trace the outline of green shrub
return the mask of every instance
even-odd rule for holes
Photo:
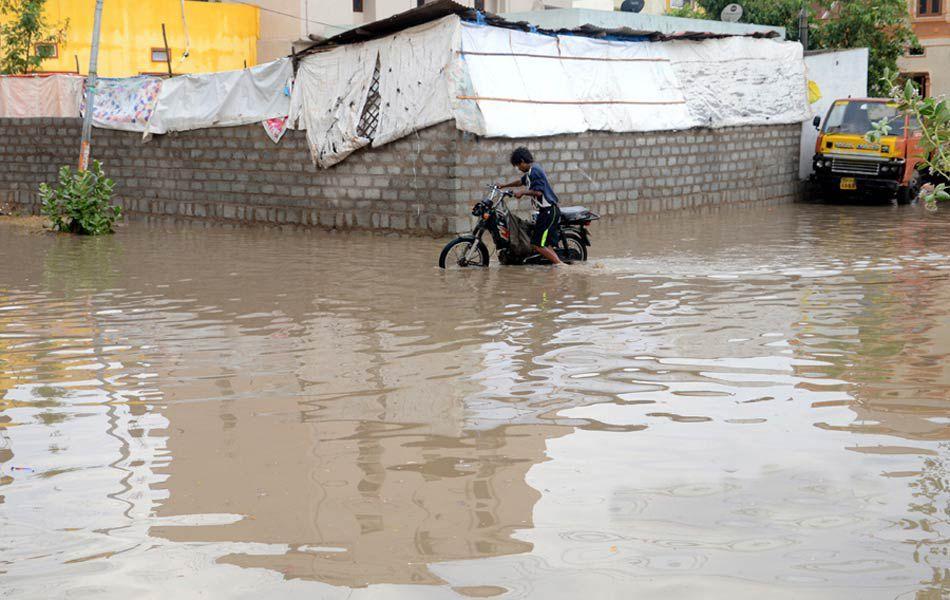
[[[683,7],[675,8],[669,8],[664,13],[665,16],[677,17],[695,19],[709,19],[709,17],[702,7],[694,5],[690,3],[684,3]]]
[[[40,187],[40,196],[42,200],[42,214],[49,218],[55,230],[88,235],[99,235],[113,232],[114,223],[121,214],[121,208],[110,204],[114,182],[105,176],[99,161],[93,161],[90,170],[73,172],[69,166],[60,167],[58,187],[54,188],[42,183]]]

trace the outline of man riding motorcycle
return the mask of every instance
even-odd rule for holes
[[[534,250],[555,265],[564,264],[553,249],[558,241],[558,225],[560,214],[558,197],[551,187],[543,169],[535,163],[532,155],[526,147],[517,147],[510,156],[510,163],[524,174],[518,179],[506,184],[499,185],[500,188],[525,187],[526,189],[515,192],[514,197],[530,196],[539,213],[532,235],[531,243]]]

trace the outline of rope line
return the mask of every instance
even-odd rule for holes
[[[597,61],[608,62],[670,62],[669,58],[652,57],[636,58],[617,58],[595,57],[584,57],[519,53],[486,52],[464,51],[458,51],[460,55],[471,56],[488,56],[511,57],[544,58],[563,60]]]
[[[685,100],[636,101],[618,100],[535,100],[495,97],[475,96],[459,95],[457,99],[462,100],[489,101],[534,104],[573,105],[598,105],[605,104],[610,105],[614,104],[633,105],[659,105],[686,104]]]

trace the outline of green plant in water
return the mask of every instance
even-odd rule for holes
[[[121,216],[121,207],[110,205],[114,182],[105,176],[100,161],[93,161],[90,170],[74,172],[68,165],[60,168],[58,185],[54,188],[44,183],[40,187],[40,195],[42,202],[42,212],[52,223],[54,230],[89,235],[99,235],[114,232],[114,222]]]
[[[922,196],[928,208],[934,210],[937,202],[950,200],[950,189],[945,182],[950,180],[950,109],[945,98],[923,98],[911,79],[907,80],[902,87],[897,84],[898,73],[886,70],[881,80],[881,86],[890,90],[889,94],[898,105],[899,110],[909,113],[919,124],[921,132],[920,145],[924,158],[918,165],[918,169],[944,181],[925,191]],[[890,128],[886,119],[876,123],[866,137],[870,142],[877,142],[881,137],[890,134]]]

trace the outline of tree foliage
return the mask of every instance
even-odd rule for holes
[[[787,39],[799,41],[798,16],[803,6],[811,7],[811,4],[802,0],[737,0],[697,0],[699,4],[711,18],[718,20],[724,7],[735,2],[742,6],[743,12],[740,22],[785,27]]]
[[[905,0],[845,0],[837,2],[822,0],[829,18],[818,21],[813,36],[818,48],[846,48],[869,47],[868,81],[870,95],[879,96],[887,95],[891,90],[881,82],[887,72],[897,72],[897,59],[903,55],[909,46],[918,42],[909,24],[908,6]]]
[[[818,0],[814,2],[802,0],[740,0],[743,10],[742,22],[785,27],[788,40],[800,41],[799,14],[804,9],[808,17],[809,49],[836,49],[869,47],[869,67],[868,71],[869,91],[872,95],[886,95],[888,91],[881,82],[886,70],[897,71],[897,58],[918,41],[910,27],[907,0]],[[698,5],[716,19],[721,11],[732,0],[698,0]]]
[[[44,14],[45,0],[0,0],[0,65],[0,74],[20,74],[34,72],[46,57],[37,53],[37,45],[60,43],[64,40],[68,22],[58,23],[51,23]]]
[[[710,18],[701,6],[695,5],[691,3],[684,3],[683,7],[667,9],[664,14],[668,16],[684,18],[701,19],[708,19]]]

